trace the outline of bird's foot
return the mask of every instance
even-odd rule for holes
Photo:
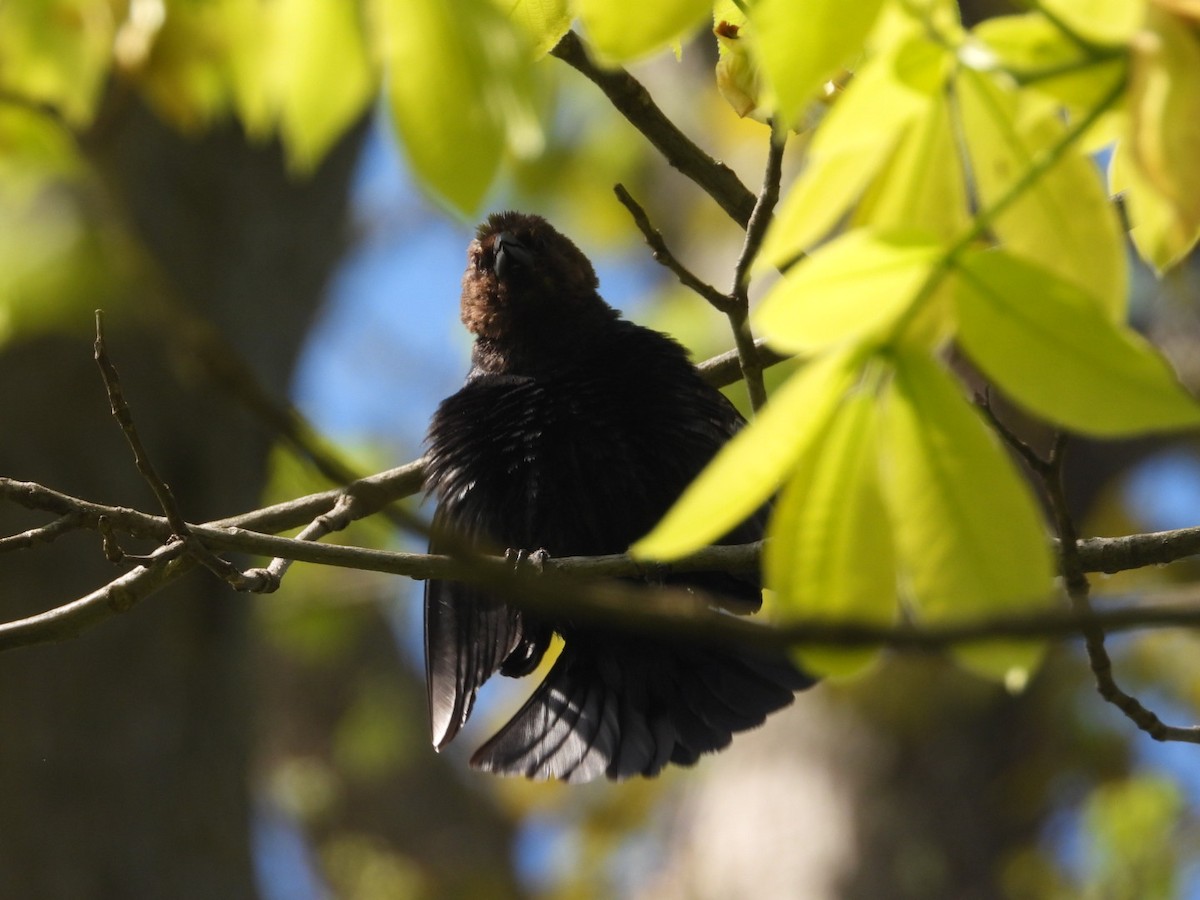
[[[545,561],[550,558],[550,554],[544,549],[529,551],[522,549],[509,548],[505,550],[505,559],[511,566],[514,572],[519,572],[525,568],[530,568],[539,575],[543,572]]]

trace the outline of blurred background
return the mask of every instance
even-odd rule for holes
[[[556,898],[1200,897],[1200,768],[1193,746],[1154,744],[1095,695],[1079,641],[1056,646],[1022,695],[1011,696],[933,656],[889,655],[864,678],[819,686],[721,755],[653,781],[568,787],[486,777],[467,768],[467,756],[521,701],[524,684],[489,685],[468,730],[440,757],[428,745],[420,640],[420,585],[397,578],[298,564],[270,597],[235,595],[206,572],[194,572],[126,614],[70,642],[0,655],[0,896],[18,898]],[[14,91],[0,61],[0,209],[0,473],[101,502],[157,511],[109,412],[91,353],[93,308],[105,308],[110,348],[148,450],[192,522],[225,516],[329,487],[256,409],[255,397],[294,402],[328,447],[366,474],[416,458],[434,406],[461,384],[470,341],[458,322],[458,284],[473,225],[428,199],[412,178],[385,109],[369,104],[312,171],[300,174],[274,137],[250,134],[228,114],[197,115],[188,102],[224,90],[178,46],[157,49],[163,77],[152,92],[119,78],[95,84],[97,111],[85,124]],[[689,267],[724,289],[742,243],[736,225],[660,159],[587,81],[550,57],[537,65],[547,145],[537,157],[509,162],[484,205],[544,213],[596,261],[604,296],[630,318],[676,335],[700,360],[732,346],[723,319],[656,265],[610,189],[624,182]],[[1200,462],[1193,442],[1074,445],[1069,473],[1083,534],[1117,534],[1197,524]],[[673,120],[756,189],[766,152],[767,129],[735,115],[713,87],[714,42],[704,35],[682,53],[634,69]],[[118,575],[92,534],[0,557],[0,619],[11,620],[75,599]],[[1163,632],[1110,639],[1120,679],[1170,721],[1200,719],[1200,644],[1191,632]],[[1186,267],[1164,284],[1137,274],[1135,315],[1195,389],[1200,382],[1195,271]],[[1099,580],[1100,598],[1195,601],[1195,563]],[[0,30],[46,16],[43,39],[86,25],[94,3],[68,0],[0,6]],[[336,539],[376,547],[422,549],[383,522],[366,520]],[[44,523],[45,518],[2,506],[3,535]]]

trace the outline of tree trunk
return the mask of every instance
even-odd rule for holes
[[[247,664],[248,604],[206,573],[195,572],[135,609],[68,644],[30,648],[0,656],[0,880],[5,896],[28,898],[233,899],[256,896],[249,837],[250,670]],[[139,106],[125,105],[86,144],[114,203],[153,261],[159,283],[191,312],[212,322],[277,397],[282,395],[301,342],[341,250],[347,186],[362,131],[356,130],[309,181],[289,180],[276,147],[252,147],[231,127],[192,141],[182,139]],[[153,329],[139,312],[155,305],[138,295],[111,312],[107,321],[112,353],[148,452],[190,520],[197,521],[257,506],[271,435],[230,397],[218,392],[170,333]],[[16,343],[0,352],[0,419],[4,424],[0,472],[99,500],[158,512],[109,413],[84,322],[78,334]],[[1,560],[0,605],[7,620],[70,600],[114,578],[121,570],[104,560],[96,535],[83,534]],[[2,509],[0,523],[5,534],[45,520]]]

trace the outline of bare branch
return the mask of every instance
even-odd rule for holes
[[[779,197],[782,162],[787,132],[772,129],[763,183],[748,225],[742,251],[735,269],[734,281],[726,310],[734,337],[742,376],[746,384],[752,409],[759,411],[767,400],[762,368],[749,324],[749,271],[760,247]]]
[[[698,364],[697,367],[706,381],[715,386],[722,387],[734,383],[742,377],[738,350],[734,349],[718,355]],[[759,340],[754,344],[757,357],[763,369],[773,366],[791,357],[787,354],[782,354],[767,347],[763,341]]]
[[[749,222],[755,206],[755,198],[729,167],[713,159],[678,129],[654,102],[642,84],[623,69],[602,69],[591,60],[579,36],[569,30],[551,52],[597,85],[621,114],[648,139],[670,164],[704,190],[744,229]]]
[[[0,553],[16,550],[29,549],[37,545],[50,543],[66,533],[86,527],[83,517],[73,512],[63,515],[48,524],[0,539]]]
[[[1141,729],[1157,740],[1200,743],[1200,726],[1179,727],[1164,724],[1158,716],[1117,684],[1105,643],[1105,625],[1094,620],[1095,615],[1090,602],[1090,587],[1074,524],[1069,512],[1063,479],[1064,436],[1059,434],[1048,459],[1039,470],[1049,499],[1060,541],[1060,564],[1063,580],[1072,609],[1083,621],[1086,650],[1099,693],[1108,702],[1114,705]]]
[[[197,561],[238,590],[247,591],[262,591],[271,589],[270,584],[259,574],[247,576],[231,563],[219,557],[201,542],[195,539],[169,486],[159,475],[153,466],[137,431],[130,408],[124,397],[117,370],[108,354],[103,331],[103,314],[101,310],[95,310],[96,335],[94,345],[94,357],[103,378],[112,414],[120,426],[133,455],[136,467],[150,486],[163,510],[174,536]],[[120,554],[112,541],[105,540],[105,553],[112,558]]]
[[[646,212],[629,193],[622,184],[618,184],[613,188],[617,197],[630,213],[652,251],[652,258],[673,272],[681,283],[701,296],[720,312],[729,314],[731,298],[699,278],[680,262],[668,248],[661,233],[653,227]]]

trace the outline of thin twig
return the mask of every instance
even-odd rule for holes
[[[724,387],[741,379],[742,373],[738,350],[736,348],[713,357],[696,365],[706,382],[718,387]],[[791,358],[789,354],[780,353],[766,346],[762,340],[756,340],[754,345],[760,365],[765,369]]]
[[[77,512],[69,512],[49,523],[11,536],[0,538],[0,553],[11,551],[29,549],[39,545],[51,543],[59,537],[69,532],[86,528],[85,519]]]
[[[1089,597],[1090,587],[1078,543],[1076,530],[1069,511],[1063,477],[1065,438],[1060,433],[1045,464],[1043,481],[1054,517],[1060,543],[1060,566],[1065,587],[1073,612],[1083,620],[1086,651],[1099,693],[1105,700],[1118,708],[1139,728],[1157,740],[1200,743],[1200,726],[1179,727],[1167,725],[1153,712],[1117,685],[1111,660],[1105,645],[1105,626],[1096,620]]]
[[[652,252],[653,259],[673,272],[681,283],[698,294],[720,312],[728,314],[730,310],[730,297],[704,281],[693,273],[677,259],[667,246],[661,232],[654,228],[644,208],[632,197],[624,186],[619,183],[613,187],[618,199],[630,213],[636,225],[643,235]]]
[[[568,31],[550,53],[574,68],[598,86],[618,111],[651,142],[671,166],[681,172],[705,191],[743,228],[747,226],[755,205],[755,198],[729,167],[713,159],[678,129],[653,101],[644,86],[623,69],[600,68],[590,59],[580,38],[572,31]]]
[[[754,338],[749,326],[749,271],[760,247],[779,197],[783,158],[787,131],[772,129],[763,183],[748,225],[742,251],[738,260],[726,310],[734,337],[743,379],[746,384],[752,409],[758,411],[767,401],[762,368],[755,346]]]
[[[1053,461],[1041,457],[1027,442],[1014,432],[1003,422],[995,411],[991,396],[991,389],[988,385],[981,394],[975,397],[975,404],[984,414],[995,431],[1026,463],[1032,471],[1043,479],[1053,476]]]
[[[217,556],[194,537],[169,486],[156,471],[137,431],[130,408],[124,397],[117,370],[108,354],[103,331],[103,314],[101,310],[95,310],[96,335],[94,345],[94,357],[102,376],[113,416],[121,428],[133,455],[136,467],[153,492],[175,536],[200,563],[238,590],[263,590],[271,588],[269,583],[257,575],[248,577],[230,562]]]

